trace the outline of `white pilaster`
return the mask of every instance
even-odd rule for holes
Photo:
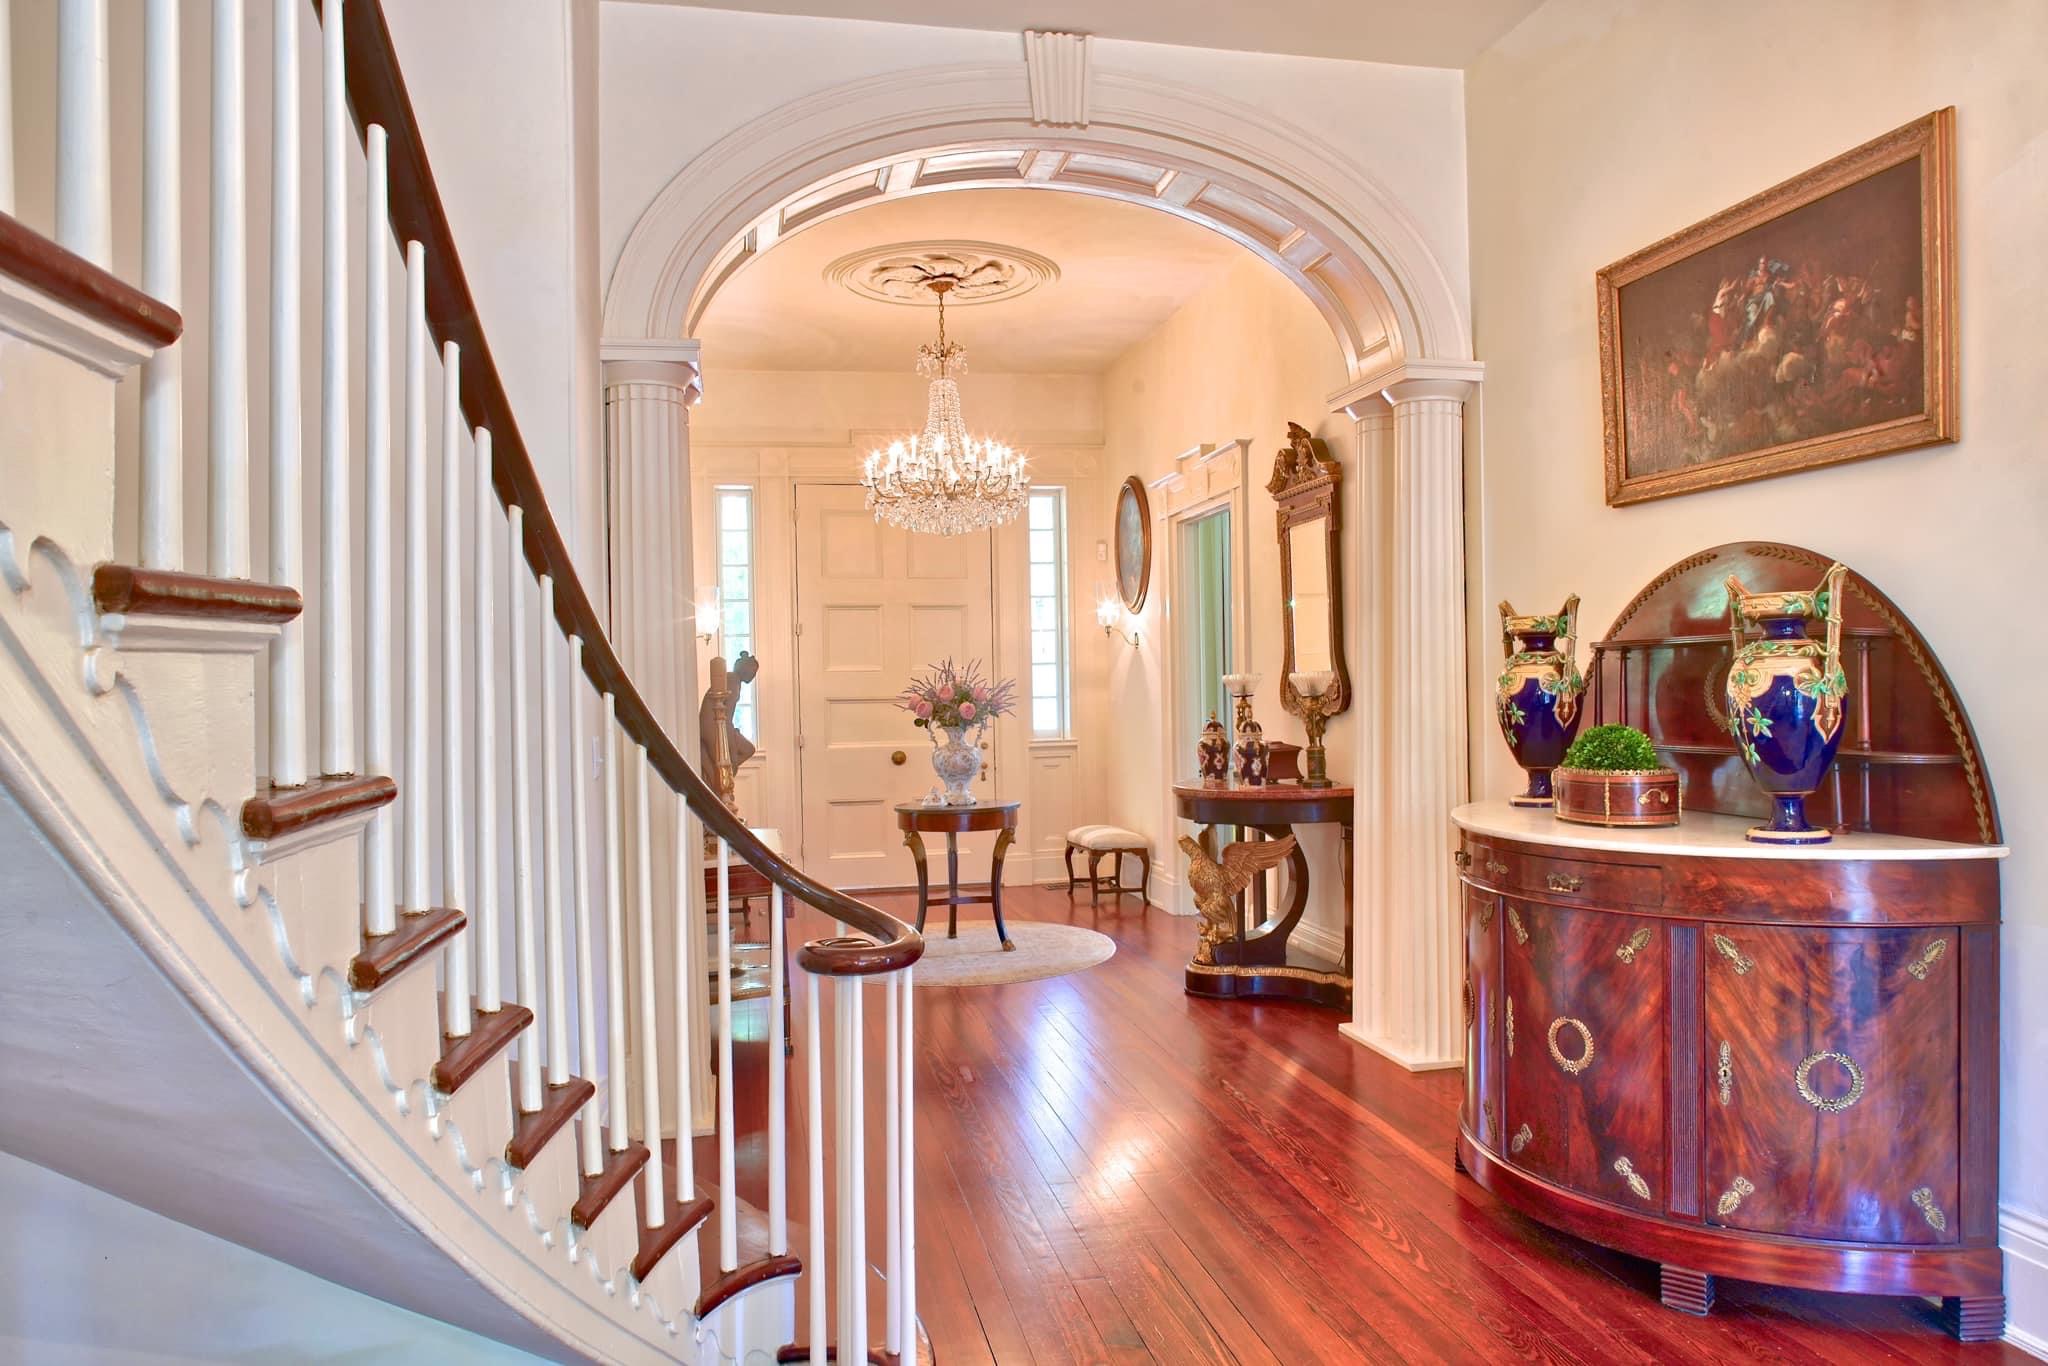
[[[628,672],[684,757],[695,766],[699,749],[694,688],[697,675],[690,491],[689,410],[702,395],[697,343],[693,341],[607,341],[602,345],[610,556],[610,635]],[[683,929],[695,1019],[709,1021],[700,851],[686,850],[691,912]],[[692,1127],[706,1130],[714,1118],[709,1028],[692,1031]],[[656,814],[651,847],[658,905],[675,905],[669,885],[675,822]],[[655,967],[662,1000],[672,991],[673,945],[657,945]],[[657,1014],[663,1031],[672,1030],[670,1011]],[[673,1037],[663,1032],[663,1055],[672,1057]],[[614,1062],[611,1077],[633,1076]]]
[[[1412,367],[1345,409],[1358,421],[1360,524],[1365,530],[1358,602],[1352,621],[1364,677],[1378,681],[1361,695],[1354,887],[1354,1018],[1341,1032],[1415,1071],[1461,1065],[1459,904],[1448,812],[1466,799],[1468,784],[1465,682],[1464,405],[1474,390],[1478,365]]]

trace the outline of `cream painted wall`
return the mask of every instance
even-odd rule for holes
[[[2048,470],[2039,453],[2040,300],[2048,294],[2048,91],[2038,61],[2048,46],[2048,9],[2034,0],[1978,0],[1963,8],[1893,0],[1820,0],[1793,8],[1747,0],[1672,6],[1650,0],[1553,0],[1478,60],[1467,81],[1477,355],[1486,363],[1483,448],[1475,441],[1471,587],[1475,792],[1505,795],[1514,773],[1487,711],[1496,652],[1488,607],[1504,596],[1533,611],[1580,591],[1590,635],[1600,630],[1639,585],[1690,550],[1746,536],[1787,541],[1844,558],[1894,597],[1944,661],[1983,743],[2013,856],[2003,865],[2002,1180],[2013,1325],[2048,1341],[2048,1265],[2024,1259],[2048,1228],[2048,1005],[2038,986],[2048,967],[2048,768],[2037,713],[2048,648],[2024,612],[2032,588],[2048,578]],[[1961,443],[1619,510],[1603,500],[1593,273],[1607,262],[1869,138],[1949,103],[1958,107]]]
[[[1023,63],[1021,37],[1014,33],[757,14],[610,0],[601,6],[604,127],[601,230],[604,277],[610,278],[625,239],[652,199],[688,162],[730,132],[790,102],[832,87],[923,67]],[[1389,202],[1414,220],[1461,304],[1466,296],[1465,184],[1454,170],[1463,160],[1462,74],[1456,71],[1097,39],[1092,43],[1095,70],[1112,70],[1245,102],[1318,136],[1384,185]]]
[[[1307,298],[1275,271],[1249,255],[1111,366],[1103,378],[1105,489],[1111,492],[1132,473],[1150,481],[1174,470],[1176,456],[1199,444],[1249,438],[1247,517],[1238,531],[1249,544],[1248,639],[1239,643],[1242,666],[1264,675],[1253,705],[1268,738],[1305,743],[1301,723],[1278,705],[1282,654],[1276,508],[1263,487],[1291,419],[1311,428],[1354,479],[1355,431],[1350,418],[1326,413],[1325,397],[1344,382],[1344,364],[1329,328]],[[1113,821],[1150,835],[1166,885],[1154,898],[1180,909],[1181,857],[1171,846],[1189,827],[1168,819],[1167,784],[1194,771],[1194,753],[1163,753],[1165,614],[1171,586],[1160,570],[1163,499],[1154,493],[1155,559],[1151,591],[1140,619],[1140,647],[1117,646],[1110,655],[1106,704],[1115,723],[1104,736],[1105,809],[1089,818]],[[1335,832],[1303,828],[1317,897],[1307,917],[1314,946],[1334,956],[1341,948],[1341,912],[1332,893],[1341,885]],[[1352,776],[1356,745],[1351,712],[1331,722],[1326,738],[1331,776],[1341,783]],[[1342,532],[1341,573],[1355,576],[1358,530],[1347,523]],[[1364,661],[1347,641],[1347,661],[1356,690],[1370,696]]]
[[[927,383],[908,367],[888,372],[721,371],[707,355],[704,400],[691,415],[695,577],[702,587],[715,583],[712,490],[719,485],[748,485],[756,489],[757,644],[763,667],[755,686],[762,729],[759,752],[739,776],[738,796],[747,821],[784,830],[794,851],[800,826],[795,678],[793,497],[800,482],[851,482],[871,445],[923,419]],[[1108,534],[1109,510],[1101,479],[1102,385],[1096,375],[969,374],[961,385],[970,427],[1002,436],[1027,452],[1035,485],[1067,488],[1074,739],[1031,742],[1024,717],[997,723],[997,781],[1003,797],[1023,800],[1018,851],[1006,860],[1006,881],[1016,884],[1053,877],[1067,828],[1096,818],[1082,796],[1100,783],[1106,643],[1092,620],[1096,584],[1108,578],[1096,547]],[[1027,678],[1026,596],[1027,544],[1021,521],[997,532],[995,555],[996,671],[1002,677]],[[698,696],[707,679],[711,649],[700,649]]]

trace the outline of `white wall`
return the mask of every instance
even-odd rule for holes
[[[888,372],[798,372],[722,370],[707,356],[704,401],[690,414],[696,584],[715,584],[712,489],[722,483],[756,488],[756,652],[763,664],[755,686],[761,728],[759,751],[738,777],[738,798],[747,821],[784,830],[793,852],[800,827],[795,676],[793,500],[798,482],[852,482],[871,446],[922,421],[929,383],[907,366]],[[962,399],[972,429],[999,434],[1026,452],[1035,485],[1066,487],[1068,494],[1074,743],[1029,741],[1027,715],[998,722],[996,780],[1002,797],[1021,800],[1019,854],[1006,859],[1006,881],[1017,884],[1053,877],[1067,828],[1104,818],[1086,796],[1099,782],[1106,644],[1092,620],[1096,590],[1109,579],[1095,548],[1108,534],[1109,508],[1101,477],[1102,384],[1092,375],[976,373],[962,380]],[[1027,542],[1021,521],[995,534],[996,675],[1028,680]],[[697,697],[707,681],[711,649],[701,649]]]
[[[1343,360],[1331,331],[1309,299],[1278,273],[1250,254],[1114,363],[1104,377],[1105,487],[1112,491],[1132,473],[1150,481],[1175,469],[1175,457],[1195,446],[1249,438],[1247,514],[1236,529],[1250,549],[1250,582],[1243,588],[1249,638],[1239,643],[1241,666],[1264,675],[1253,705],[1267,738],[1306,743],[1302,724],[1279,707],[1283,643],[1278,622],[1281,597],[1276,507],[1263,488],[1292,419],[1322,437],[1350,480],[1356,477],[1354,423],[1342,414],[1327,415],[1325,397],[1345,380]],[[1195,771],[1193,751],[1165,753],[1159,715],[1168,704],[1161,664],[1169,646],[1162,623],[1172,584],[1162,571],[1164,502],[1154,494],[1154,570],[1136,650],[1120,645],[1110,653],[1107,706],[1116,723],[1106,734],[1104,778],[1108,809],[1101,817],[1148,834],[1167,878],[1177,883],[1182,860],[1172,844],[1187,827],[1166,821],[1166,785]],[[1310,857],[1314,899],[1306,919],[1314,946],[1334,956],[1341,950],[1340,869],[1335,831],[1305,827],[1297,832]],[[1341,783],[1352,777],[1356,746],[1351,712],[1331,721],[1326,737],[1331,777]],[[1341,534],[1340,572],[1355,582],[1360,530],[1347,522]],[[1347,642],[1347,662],[1356,691],[1371,692],[1355,642]]]
[[[2048,578],[2048,467],[2040,458],[2040,300],[2048,294],[2048,93],[2038,63],[2048,44],[2048,9],[2035,0],[1979,0],[1963,8],[1893,0],[1820,0],[1793,8],[1751,0],[1676,6],[1648,0],[1553,0],[1477,61],[1467,77],[1474,301],[1479,355],[1487,367],[1471,579],[1475,792],[1501,796],[1516,777],[1488,713],[1496,645],[1486,607],[1504,597],[1531,611],[1580,591],[1589,635],[1600,630],[1639,585],[1691,550],[1739,538],[1781,539],[1842,558],[1885,590],[1929,639],[1977,726],[2013,855],[2003,867],[2002,1180],[2013,1324],[2048,1340],[2048,1266],[2020,1260],[2021,1233],[2048,1213],[2048,1006],[2038,986],[2048,967],[2048,861],[2038,842],[2048,823],[2048,777],[2037,714],[2048,649],[2025,613],[2030,589]],[[1962,381],[1961,443],[1619,510],[1604,506],[1593,273],[1608,262],[1874,136],[1950,103],[1956,106]]]
[[[377,1362],[403,1366],[536,1362],[539,1358],[351,1290],[7,1154],[0,1152],[0,1207],[8,1211],[0,1244],[0,1359],[63,1366],[114,1363],[131,1366],[210,1361]]]

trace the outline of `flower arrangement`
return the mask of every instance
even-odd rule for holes
[[[935,744],[938,732],[984,727],[994,718],[1014,712],[1017,706],[1014,680],[993,681],[982,673],[979,660],[957,667],[950,658],[914,678],[897,697],[897,706],[913,715],[913,724],[934,733]]]

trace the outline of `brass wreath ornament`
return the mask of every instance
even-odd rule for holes
[[[1865,1076],[1861,1068],[1845,1054],[1837,1051],[1824,1051],[1805,1057],[1795,1071],[1795,1085],[1802,1098],[1815,1109],[1828,1113],[1839,1113],[1851,1107],[1861,1099],[1865,1090]],[[1814,1067],[1825,1060],[1835,1062],[1847,1072],[1851,1083],[1848,1090],[1839,1096],[1825,1097],[1817,1093],[1811,1083],[1811,1073]]]
[[[1550,1054],[1558,1066],[1568,1074],[1576,1075],[1584,1071],[1594,1058],[1596,1049],[1593,1037],[1584,1022],[1576,1018],[1559,1017],[1550,1024],[1547,1034],[1547,1041]],[[1567,1058],[1560,1049],[1558,1043],[1560,1031],[1567,1027],[1576,1030],[1583,1044],[1582,1054],[1576,1058]]]

